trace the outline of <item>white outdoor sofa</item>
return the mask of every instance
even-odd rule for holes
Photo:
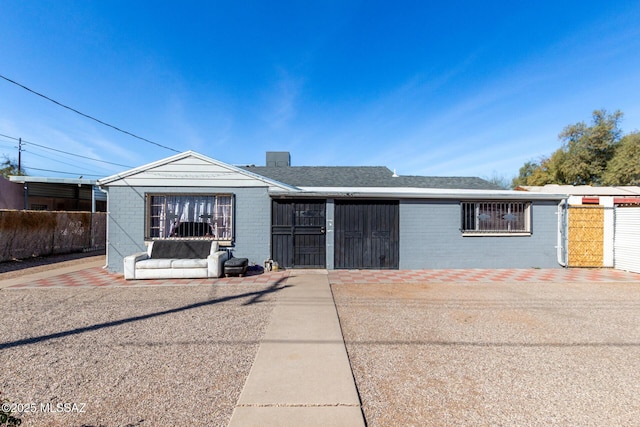
[[[218,242],[202,240],[159,240],[149,243],[147,251],[134,254],[124,258],[124,279],[153,279],[176,278],[218,278],[224,274],[224,263],[228,258],[228,252],[218,248]]]

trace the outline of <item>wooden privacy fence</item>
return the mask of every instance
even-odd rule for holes
[[[29,257],[104,249],[106,242],[106,213],[47,211],[0,210],[0,262],[15,259],[24,259]]]
[[[602,267],[604,258],[604,215],[605,207],[601,206],[579,206],[573,205],[569,207],[568,220],[568,267]]]

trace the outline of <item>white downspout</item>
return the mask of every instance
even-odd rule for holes
[[[563,233],[564,229],[564,217],[568,214],[567,203],[567,199],[563,199],[558,206],[558,219],[557,242],[557,262],[563,267],[567,268],[567,263],[564,257],[563,249],[565,246],[566,235]]]
[[[606,197],[600,197],[600,203],[604,206],[603,241],[603,267],[614,267],[614,228],[615,224],[614,209],[614,196],[608,196]]]
[[[105,239],[105,265],[101,268],[107,269],[109,265],[109,217],[110,201],[109,203],[110,196],[109,192],[100,187],[98,187],[100,191],[106,194],[107,198],[106,208],[105,229],[106,234]]]

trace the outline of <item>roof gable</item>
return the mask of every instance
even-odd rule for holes
[[[102,186],[161,186],[184,187],[266,187],[292,191],[297,189],[289,185],[261,176],[192,151],[187,151],[158,161],[98,180],[98,184]]]

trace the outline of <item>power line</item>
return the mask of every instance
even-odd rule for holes
[[[174,152],[179,153],[179,151],[167,146],[165,146],[147,139],[139,136],[98,119],[59,102],[43,94],[29,88],[5,76],[0,74],[0,78],[1,78],[24,89],[53,103],[78,114],[84,117],[88,118],[106,126],[128,135],[138,139],[152,144],[157,146]]]
[[[1,137],[20,142],[21,141],[23,145],[31,145],[38,147],[72,156],[83,158],[93,161],[100,162],[123,167],[129,168],[132,166],[123,165],[116,163],[110,162],[60,150],[49,147],[28,141],[23,139],[0,133],[0,137]],[[67,172],[44,169],[29,167],[22,167],[26,169],[43,171],[74,175],[81,175],[102,177],[106,174],[88,174],[85,172]],[[48,159],[65,165],[77,167],[79,166],[77,164],[73,165],[60,160],[56,160],[50,157],[47,157],[32,151],[29,151],[31,155]],[[91,171],[92,169],[81,167],[80,168],[86,171]],[[0,139],[0,145],[2,142]],[[22,151],[26,151],[23,148]]]
[[[52,161],[65,165],[81,169],[82,170],[91,171],[95,171],[95,168],[91,169],[90,168],[81,166],[77,164],[72,164],[55,159],[50,159],[52,158],[33,152],[29,152],[31,155],[51,160]]]
[[[79,173],[81,174],[76,173],[59,171],[44,169],[27,167],[26,169],[33,170],[43,171],[48,172],[58,173],[72,175],[92,176],[99,177],[103,177],[103,175],[87,174]]]
[[[124,165],[107,161],[102,160],[80,155],[49,147],[28,141],[22,139],[22,143],[31,145],[35,146],[49,150],[58,152],[69,155],[86,159],[98,162],[129,168],[132,168],[132,166]],[[0,136],[18,141],[20,138],[13,137],[6,135],[0,133]]]
[[[3,137],[17,141],[19,141],[20,138],[14,137],[8,135],[2,134],[0,132],[0,136]]]
[[[89,160],[103,163],[118,166],[129,168],[132,168],[132,166],[124,165],[112,162],[97,159],[85,156],[67,152],[62,150],[52,148],[31,142],[23,140],[23,143],[26,144],[35,146],[49,150],[77,157]]]

